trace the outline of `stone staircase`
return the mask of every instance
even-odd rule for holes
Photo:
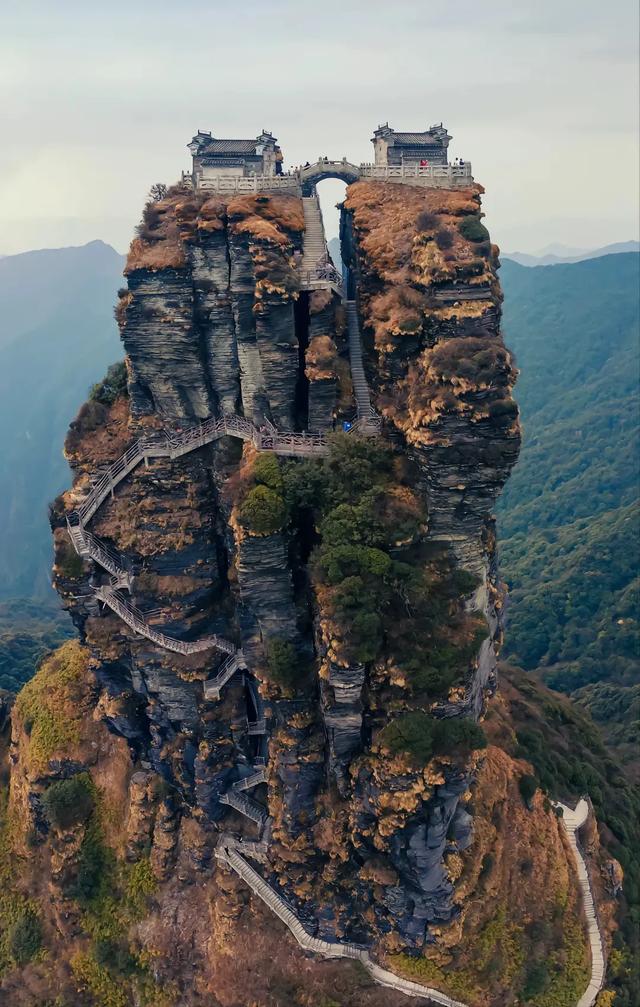
[[[220,803],[230,806],[249,819],[261,828],[264,824],[267,818],[267,813],[266,809],[244,793],[239,792],[234,789],[232,789],[219,797]]]
[[[380,418],[375,412],[371,404],[369,387],[367,381],[363,361],[360,325],[356,301],[345,301],[345,307],[347,322],[350,364],[359,428],[363,432],[379,432],[381,423]]]
[[[143,613],[121,595],[121,589],[131,590],[132,576],[121,556],[87,530],[86,526],[106,499],[114,495],[115,488],[142,462],[157,457],[177,458],[225,436],[235,436],[252,442],[257,449],[290,456],[321,456],[328,453],[324,434],[279,432],[275,427],[260,429],[243,417],[231,413],[188,428],[178,434],[164,433],[158,436],[141,438],[134,442],[120,458],[101,473],[75,511],[67,515],[67,526],[71,542],[79,557],[92,559],[111,575],[111,583],[94,589],[95,596],[117,614],[136,632],[167,650],[182,654],[191,654],[214,648],[221,650],[233,659],[224,664],[217,677],[205,683],[205,698],[219,699],[221,689],[237,669],[246,667],[243,654],[232,643],[217,635],[208,636],[193,642],[180,641],[150,626],[149,613]]]
[[[219,701],[222,688],[227,684],[236,671],[241,670],[245,670],[247,666],[242,650],[238,648],[222,665],[218,674],[215,678],[205,681],[203,687],[205,700],[210,701]]]
[[[311,196],[302,199],[305,227],[302,266],[304,272],[313,272],[317,266],[327,258],[327,248],[321,211],[318,196]]]
[[[267,781],[266,770],[266,766],[260,766],[250,775],[241,779],[233,784],[233,790],[238,792],[248,790],[258,785]]]
[[[604,984],[605,974],[605,963],[602,939],[586,863],[578,845],[576,832],[587,820],[589,812],[589,805],[583,797],[573,810],[564,804],[556,804],[564,812],[561,819],[574,859],[585,912],[591,956],[591,978],[586,990],[578,1002],[576,1007],[593,1007]]]
[[[247,730],[249,735],[263,735],[267,733],[266,720],[264,717],[252,722],[249,722]]]
[[[235,656],[236,650],[234,644],[217,635],[203,637],[196,641],[181,641],[162,633],[151,626],[142,612],[126,600],[122,594],[112,586],[103,585],[98,587],[94,591],[96,598],[104,603],[138,633],[167,650],[184,655],[196,653],[214,648]]]
[[[466,1007],[466,1005],[436,990],[397,976],[375,964],[366,950],[349,943],[342,944],[324,941],[309,934],[291,907],[284,899],[247,861],[243,855],[243,844],[223,835],[215,851],[217,860],[237,873],[249,887],[288,928],[302,948],[327,958],[348,958],[360,961],[375,981],[382,985],[399,991],[410,997],[428,999],[444,1007]]]
[[[244,854],[251,856],[250,846],[257,845],[258,859],[263,860],[264,843],[246,844],[226,835],[221,838],[215,851],[216,860],[235,872],[264,903],[288,928],[303,949],[327,958],[348,958],[360,961],[374,981],[386,987],[399,991],[412,998],[424,998],[444,1007],[468,1007],[462,1003],[437,990],[398,976],[376,964],[365,949],[349,943],[328,942],[312,936],[307,930],[291,906],[247,861]],[[575,832],[585,822],[589,809],[586,801],[581,800],[574,811],[563,805],[563,824],[575,859],[588,922],[592,961],[592,971],[589,985],[575,1007],[593,1007],[604,982],[604,955],[586,865],[578,847]]]
[[[301,285],[303,289],[333,289],[341,298],[344,294],[341,276],[330,263],[320,204],[317,196],[311,196],[302,198],[305,227],[303,246],[303,254],[300,271]]]

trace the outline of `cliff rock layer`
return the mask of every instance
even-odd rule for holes
[[[103,383],[73,423],[65,448],[76,479],[52,508],[56,584],[82,641],[67,645],[24,691],[13,720],[11,792],[4,833],[5,847],[38,863],[47,891],[27,871],[7,920],[23,929],[5,948],[6,989],[16,989],[10,963],[25,964],[33,988],[77,989],[88,1004],[317,1004],[336,981],[343,1004],[400,1004],[401,994],[367,988],[360,973],[279,951],[280,929],[215,856],[230,847],[248,858],[312,936],[366,948],[387,967],[483,1007],[496,1006],[529,984],[528,958],[557,945],[558,933],[539,929],[550,913],[573,942],[555,971],[570,957],[576,983],[584,976],[585,952],[570,861],[556,816],[539,794],[526,808],[517,783],[528,767],[487,742],[479,722],[494,688],[502,593],[496,570],[492,505],[518,454],[513,363],[501,340],[497,251],[480,220],[480,190],[432,190],[361,182],[349,187],[342,218],[343,250],[362,334],[366,374],[377,416],[346,433],[356,414],[343,307],[334,288],[301,289],[298,267],[304,240],[303,202],[292,196],[208,197],[176,190],[147,207],[129,256],[117,311],[126,355],[126,385]],[[56,947],[63,934],[73,950],[50,963],[38,957],[40,944]],[[524,875],[545,896],[532,904],[522,883]]]

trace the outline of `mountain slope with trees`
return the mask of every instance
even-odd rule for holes
[[[631,252],[577,263],[530,269],[506,260],[501,273],[505,292],[504,322],[507,339],[521,370],[517,391],[524,427],[524,445],[521,458],[499,504],[499,535],[503,573],[511,588],[506,650],[511,660],[530,670],[541,668],[548,683],[569,693],[580,688],[580,702],[589,706],[603,725],[633,702],[628,690],[638,676],[638,408],[636,398],[638,375],[638,304],[639,256]],[[598,682],[610,685],[606,704],[597,696]],[[622,734],[627,744],[633,717]]]

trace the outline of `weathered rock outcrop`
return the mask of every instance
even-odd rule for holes
[[[56,586],[78,629],[92,687],[82,698],[95,730],[117,747],[121,800],[112,815],[124,925],[135,929],[137,982],[175,980],[183,1004],[240,1002],[216,980],[231,967],[220,951],[251,933],[239,888],[214,866],[213,848],[229,832],[258,859],[262,873],[287,899],[311,934],[362,944],[401,969],[432,968],[445,986],[482,969],[475,957],[457,961],[473,903],[488,895],[482,864],[493,843],[501,842],[519,800],[516,781],[523,766],[489,751],[476,723],[494,686],[501,602],[490,509],[518,450],[517,412],[510,396],[515,372],[501,340],[497,255],[479,221],[479,189],[455,192],[360,183],[350,188],[343,216],[343,249],[358,299],[373,406],[384,422],[377,439],[344,434],[328,437],[326,458],[282,461],[228,436],[177,458],[153,457],[130,472],[92,518],[91,530],[116,556],[142,620],[175,640],[189,643],[216,634],[227,646],[180,654],[139,635],[95,597],[112,576],[97,563],[74,555],[66,518],[87,492],[98,467],[113,463],[135,438],[180,430],[214,415],[237,413],[264,430],[332,430],[355,418],[342,307],[334,291],[300,291],[296,265],[305,235],[301,201],[292,196],[208,197],[176,190],[148,207],[131,250],[117,312],[127,359],[128,395],[82,407],[66,445],[76,482],[53,507]],[[77,824],[55,878],[81,873],[82,852],[102,821],[94,799],[92,818]],[[531,853],[542,874],[565,859],[554,815],[538,801],[534,814],[553,851]],[[50,842],[39,790],[31,783],[14,794],[43,850]],[[88,773],[98,794],[103,776],[92,771],[89,738],[57,772],[64,779]],[[503,821],[490,829],[483,815],[483,778],[499,777]],[[98,950],[73,971],[89,989]],[[191,895],[201,901],[201,921],[184,922]],[[473,1004],[499,1004],[507,979]],[[395,1003],[393,994],[362,993],[361,1003]],[[506,904],[519,879],[505,871],[502,890]],[[50,758],[44,770],[48,786],[54,777]],[[476,925],[490,925],[490,905]],[[212,948],[198,927],[213,933]]]

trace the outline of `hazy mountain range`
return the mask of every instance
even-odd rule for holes
[[[107,366],[122,355],[113,309],[118,287],[122,285],[123,257],[103,242],[95,241],[84,246],[28,252],[0,259],[0,423],[4,436],[0,474],[0,598],[49,596],[50,536],[47,519],[47,505],[69,482],[69,470],[61,452],[67,426],[86,397],[90,385],[102,377]]]
[[[608,255],[635,252],[640,252],[640,242],[633,240],[613,244],[590,250],[569,248],[561,245],[551,245],[536,254],[532,254],[517,252],[503,252],[502,256],[525,266],[555,265],[554,264],[579,262]]]

